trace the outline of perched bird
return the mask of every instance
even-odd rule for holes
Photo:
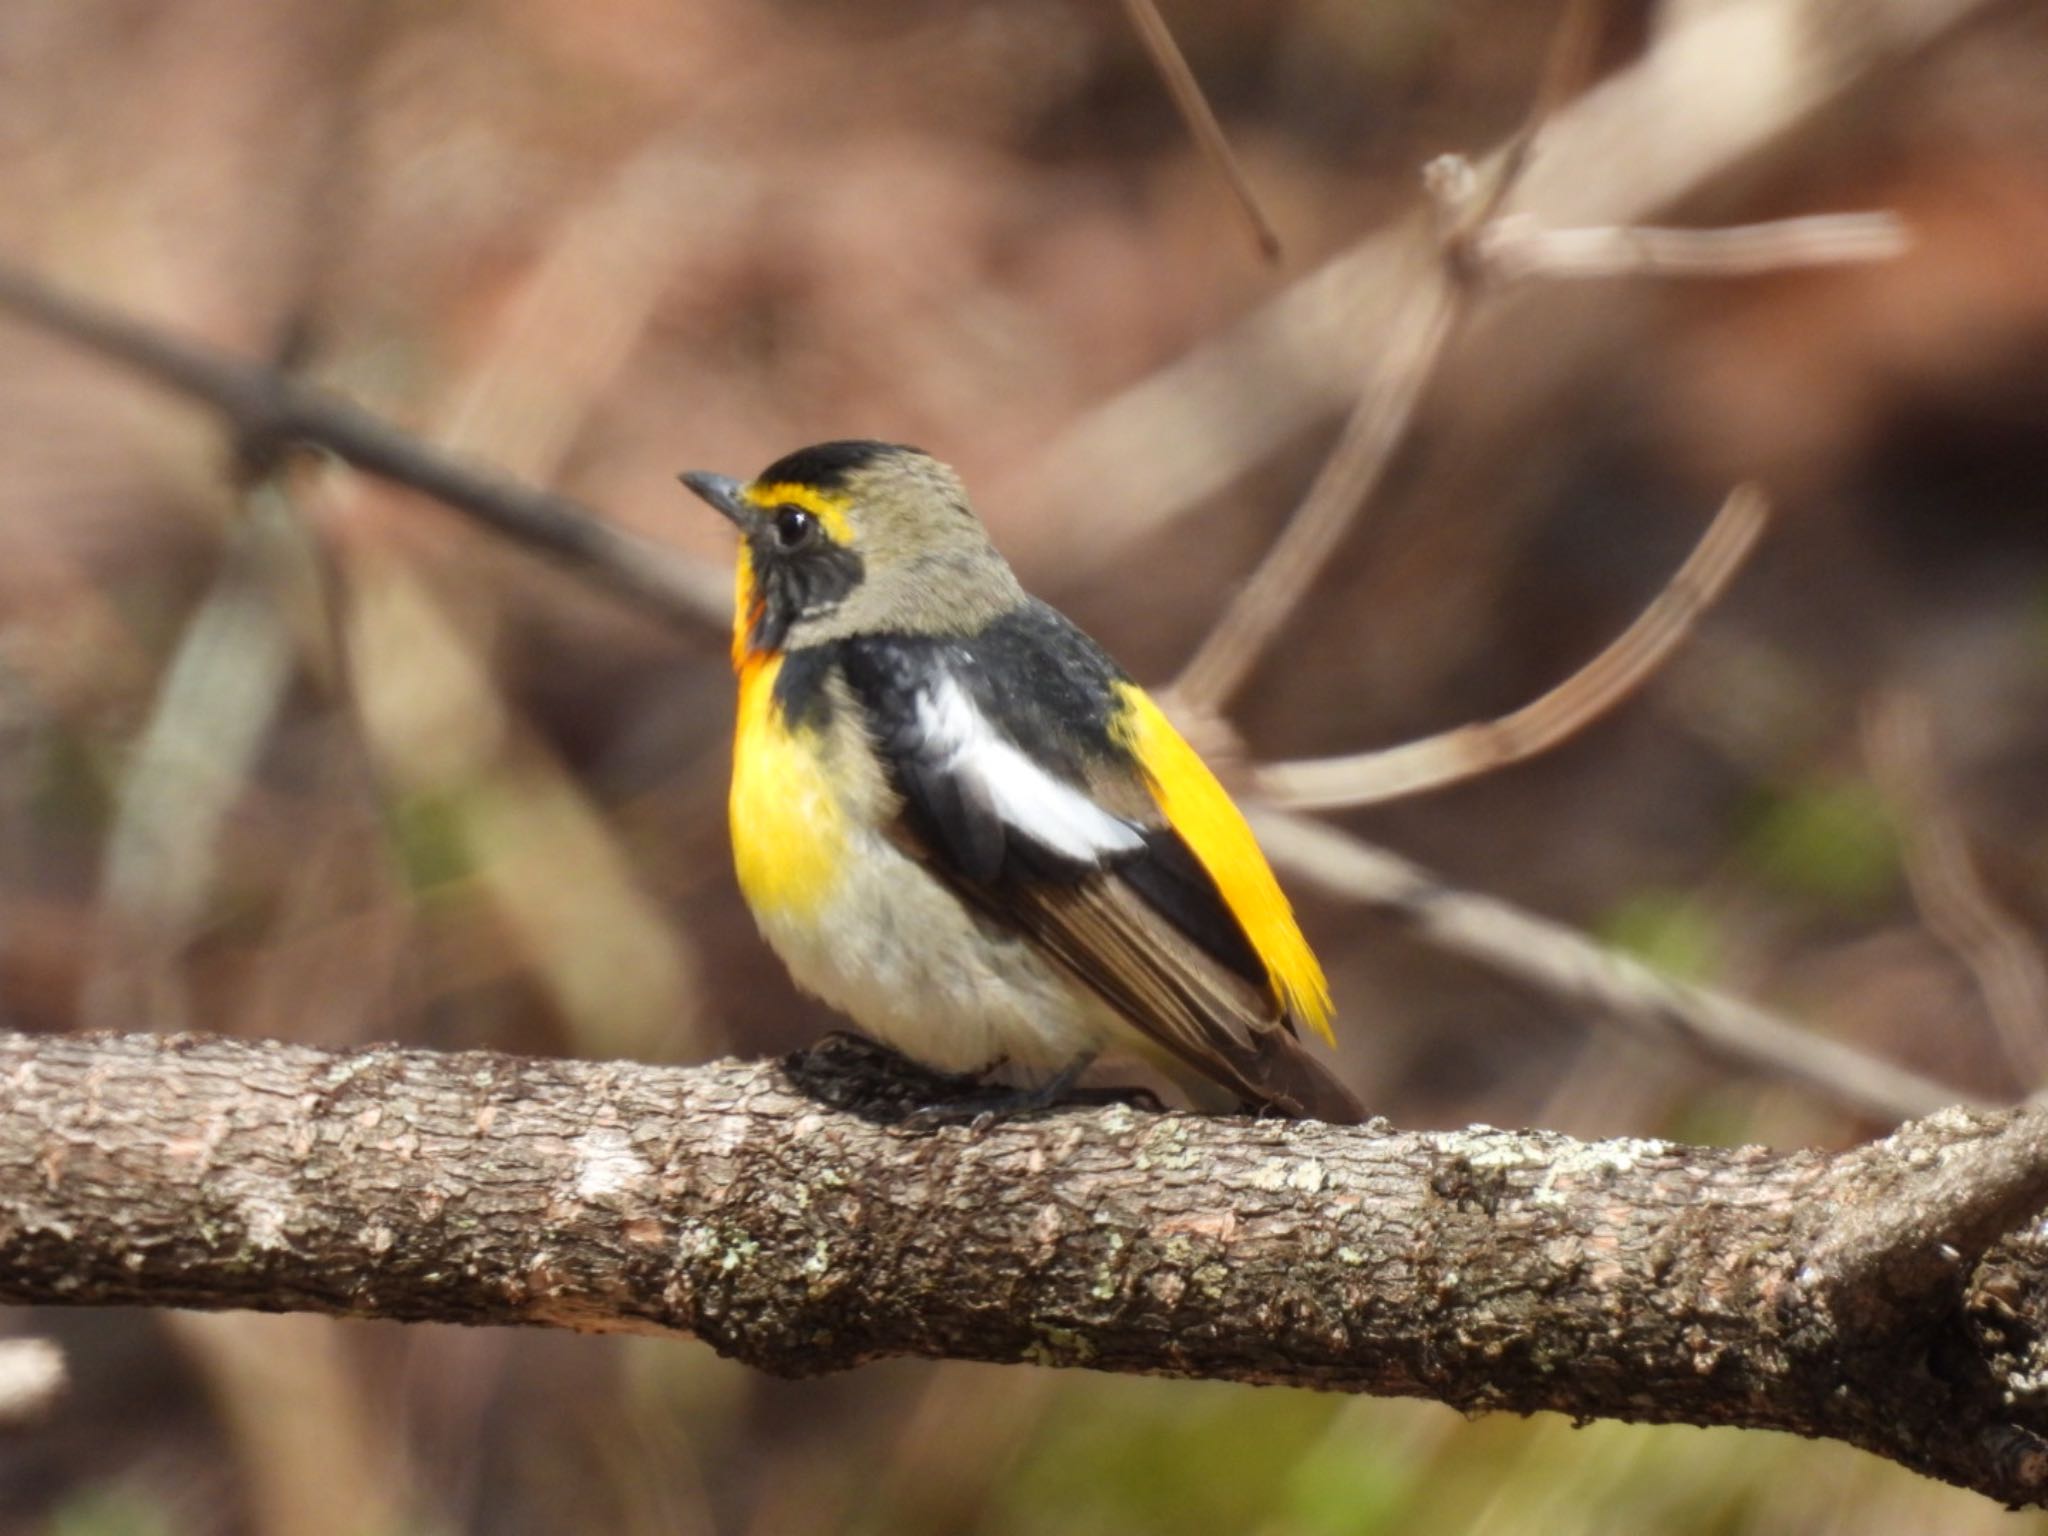
[[[890,1047],[943,1072],[980,1073],[1005,1063],[1039,1080],[1005,1108],[1053,1103],[1103,1048],[1131,1047],[1185,1082],[1191,1073],[1224,1087],[1236,1102],[1290,1116],[1355,1122],[1361,1106],[1296,1037],[1301,1025],[1330,1041],[1327,982],[1241,812],[1159,708],[1096,644],[1053,608],[1027,595],[988,538],[953,470],[916,449],[870,441],[836,441],[793,452],[749,482],[694,471],[682,481],[741,530],[732,652],[739,688],[730,818],[739,883],[763,933],[798,982]]]

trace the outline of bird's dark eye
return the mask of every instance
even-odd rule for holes
[[[785,549],[795,549],[809,542],[815,536],[818,526],[817,518],[810,512],[798,507],[785,505],[779,508],[774,515],[773,525],[778,542]]]

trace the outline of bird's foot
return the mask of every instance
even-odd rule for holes
[[[987,1082],[987,1075],[1006,1065],[1000,1058],[972,1072],[952,1073],[932,1069],[871,1038],[838,1030],[784,1059],[784,1069],[793,1083],[815,1098],[873,1121],[924,1131],[963,1124],[976,1134],[1001,1121],[1062,1106],[1100,1106],[1124,1104],[1155,1114],[1165,1108],[1155,1094],[1143,1087],[1075,1086],[1094,1056],[1081,1055],[1043,1082],[1023,1089]]]
[[[1073,1088],[1063,1102],[1069,1105],[1095,1107],[1125,1106],[1150,1114],[1165,1114],[1170,1107],[1150,1088],[1138,1084],[1124,1085],[1113,1084]]]
[[[784,1058],[783,1067],[791,1082],[816,1099],[872,1120],[895,1123],[907,1112],[934,1101],[970,1096],[982,1087],[982,1073],[948,1073],[934,1070],[874,1039],[848,1031],[835,1031]],[[993,1070],[1002,1063],[994,1062],[983,1071]]]
[[[926,1104],[908,1113],[899,1124],[909,1129],[932,1130],[949,1125],[965,1125],[971,1134],[979,1135],[997,1122],[1058,1107],[1125,1104],[1157,1113],[1165,1108],[1154,1093],[1143,1087],[1094,1086],[1082,1088],[1075,1085],[1094,1058],[1092,1053],[1077,1058],[1045,1081],[1027,1088],[1012,1088],[976,1083],[975,1092]]]

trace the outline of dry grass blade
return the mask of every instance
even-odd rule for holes
[[[1142,43],[1197,146],[1225,184],[1249,234],[1263,259],[1278,263],[1283,251],[1279,236],[1259,202],[1197,78],[1153,0],[1124,0],[1125,8]]]
[[[1982,1105],[1976,1096],[1774,1017],[1758,1007],[1671,978],[1570,928],[1487,896],[1451,887],[1417,865],[1315,820],[1255,804],[1248,807],[1256,834],[1275,863],[1331,896],[1367,906],[1404,924],[1419,940],[1555,996],[1590,1007],[1620,1026],[1659,1043],[1680,1045],[1746,1072],[1800,1086],[1818,1100],[1887,1121],[1910,1119],[1949,1105]]]
[[[1898,810],[1906,878],[1929,928],[1969,969],[1979,988],[2006,1060],[2025,1093],[2048,1085],[2048,960],[2025,927],[1993,897],[1970,850],[1967,831],[1943,788],[1928,711],[1922,700],[1901,691],[1881,695],[1864,711],[1864,750],[1881,788]]]
[[[80,1007],[88,1027],[111,1028],[143,997],[162,1028],[192,1027],[176,961],[201,925],[214,888],[222,833],[284,706],[298,666],[299,644],[278,598],[287,567],[300,559],[297,524],[287,491],[275,481],[255,486],[228,537],[219,574],[179,640],[122,785],[119,808],[107,837],[100,883],[99,952]]]
[[[470,860],[473,892],[504,925],[506,960],[545,989],[578,1051],[593,1055],[643,1055],[669,1049],[704,1051],[697,959],[689,938],[644,890],[617,829],[541,733],[530,730],[492,672],[489,611],[463,611],[397,551],[360,537],[345,542],[336,567],[349,592],[344,629],[364,739],[388,791],[436,799]],[[431,437],[542,482],[556,477],[586,418],[637,345],[665,288],[681,223],[705,197],[723,196],[724,177],[704,177],[695,158],[659,142],[628,162],[557,222],[541,251],[494,312],[487,345],[432,409]],[[360,506],[329,511],[336,527],[368,526]]]
[[[1256,770],[1256,790],[1271,804],[1302,811],[1374,804],[1445,787],[1543,753],[1587,727],[1637,692],[1679,647],[1728,586],[1757,543],[1769,517],[1766,499],[1755,486],[1742,486],[1731,494],[1695,549],[1645,611],[1589,664],[1531,703],[1496,720],[1475,723],[1397,747],[1324,759],[1277,763]]]
[[[1801,217],[1749,225],[1694,229],[1641,226],[1611,226],[1548,230],[1523,215],[1494,220],[1476,235],[1476,254],[1489,277],[1501,281],[1642,276],[1668,278],[1729,278],[1803,268],[1894,260],[1912,248],[1909,229],[1896,214],[1882,211]]]
[[[65,1393],[69,1379],[64,1355],[54,1342],[37,1336],[0,1340],[0,1429],[26,1429],[38,1424]]]
[[[252,1527],[275,1536],[347,1536],[417,1529],[421,1523],[408,1518],[408,1461],[402,1436],[360,1378],[339,1335],[323,1318],[243,1312],[176,1311],[164,1315],[163,1324],[220,1405],[225,1438],[247,1489]]]

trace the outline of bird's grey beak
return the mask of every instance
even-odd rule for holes
[[[758,512],[742,495],[741,483],[731,477],[707,472],[687,471],[678,477],[686,487],[745,532],[751,531],[758,519]]]

